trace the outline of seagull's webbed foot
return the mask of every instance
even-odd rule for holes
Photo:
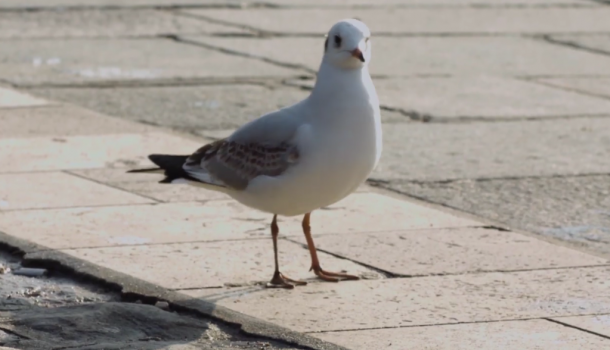
[[[357,276],[343,273],[332,272],[323,270],[319,265],[317,266],[312,266],[310,270],[313,270],[316,275],[320,279],[324,281],[331,282],[338,282],[344,280],[357,280],[361,279]]]
[[[308,283],[304,281],[296,280],[292,279],[284,275],[279,271],[275,271],[274,275],[270,282],[265,286],[268,288],[276,288],[293,289],[295,285],[298,286],[303,286]]]

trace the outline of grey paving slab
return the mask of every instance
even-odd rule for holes
[[[221,5],[232,6],[238,6],[243,2],[239,0],[131,0],[127,1],[123,0],[0,0],[0,8],[13,9],[35,8],[90,7],[130,7],[153,6],[197,5],[204,6],[217,6]]]
[[[90,9],[92,10],[66,11],[35,11],[13,12],[0,12],[0,38],[55,38],[78,37],[130,37],[164,35],[180,33],[219,34],[242,33],[246,32],[238,28],[175,15],[169,12],[147,9],[130,10],[132,9],[100,10]]]
[[[194,86],[107,88],[100,89],[88,88],[32,89],[31,93],[51,99],[72,103],[107,114],[137,121],[142,121],[166,127],[186,129],[216,129],[235,128],[264,114],[295,103],[306,97],[310,93],[297,88],[283,87],[271,88],[259,85],[209,85],[205,86]]]
[[[610,101],[602,98],[588,96],[543,85],[514,79],[485,76],[447,78],[431,77],[392,79],[375,79],[374,83],[379,96],[381,105],[392,108],[440,119],[475,118],[550,117],[577,115],[606,114],[610,115]],[[313,86],[313,80],[293,80],[291,84],[309,87]],[[587,87],[591,84],[602,90],[604,79],[591,79],[594,83],[586,82]],[[608,92],[610,96],[610,79],[607,79]],[[565,81],[569,83],[570,79],[559,79],[560,83]],[[385,122],[387,112],[382,113]],[[599,80],[603,83],[596,83]]]
[[[114,270],[118,270],[122,272],[169,289],[198,288],[246,285],[269,282],[274,273],[272,239],[258,240],[234,241],[161,245],[66,250],[65,253]],[[280,265],[283,273],[296,279],[312,278],[314,273],[308,272],[311,262],[309,251],[301,245],[282,240],[278,243],[280,254]],[[346,260],[338,259],[323,252],[319,258],[328,266],[340,271],[344,270],[368,278],[381,278],[378,274],[366,268]]]
[[[551,38],[555,41],[579,47],[596,51],[610,55],[610,34],[596,34],[586,35],[573,35],[569,34],[563,35],[552,35]]]
[[[480,181],[465,180],[446,183],[426,183],[392,182],[389,187],[436,203],[441,203],[460,210],[501,222],[513,227],[564,240],[590,249],[610,259],[610,184],[610,175],[594,175],[575,177],[552,177],[490,180]]]
[[[9,174],[0,174],[0,209],[4,212],[8,210],[14,210],[84,206],[152,203],[152,200],[120,190],[99,184],[61,172],[45,172],[43,173]]]
[[[489,74],[496,75],[596,75],[610,74],[610,57],[574,49],[529,38],[515,37],[375,37],[374,32],[371,41],[373,53],[370,70],[373,75],[396,76],[441,75],[460,75],[464,76]],[[192,36],[184,36],[189,40],[243,53],[256,57],[262,57],[284,63],[298,64],[316,72],[321,61],[324,38],[248,38],[211,38]]]
[[[610,260],[596,257],[515,233],[481,228],[461,228],[457,229],[425,230],[415,230],[400,232],[364,233],[345,235],[325,235],[316,239],[317,247],[327,252],[398,275],[416,275],[449,274],[486,271],[503,271],[610,264]]]
[[[0,78],[15,84],[68,83],[85,83],[109,81],[134,81],[200,79],[205,78],[218,78],[284,76],[292,75],[294,71],[241,57],[227,55],[216,51],[163,39],[100,39],[92,41],[85,39],[62,39],[58,40],[0,40]]]
[[[245,10],[227,9],[205,9],[183,10],[187,13],[238,25],[242,25],[264,31],[282,34],[326,34],[333,24],[343,18],[359,18],[368,25],[374,35],[382,33],[403,33],[416,34],[423,33],[448,34],[483,33],[487,34],[506,33],[596,33],[610,30],[610,24],[606,19],[610,17],[610,8],[602,6],[594,7],[573,8],[569,7],[553,8],[495,8],[491,7],[475,8],[397,8],[373,8],[357,9],[351,8],[341,9],[337,8],[289,9],[249,9]]]
[[[0,87],[0,109],[4,108],[25,107],[32,107],[45,105],[50,103],[42,99],[36,98],[25,93],[19,92],[15,90],[7,88]]]
[[[417,6],[415,7],[428,6],[434,7],[443,6],[496,6],[500,7],[513,6],[525,7],[536,6],[563,6],[567,5],[578,6],[595,6],[600,4],[587,0],[267,0],[266,2],[279,6],[288,7],[332,7],[341,6],[345,7],[360,6],[372,7],[381,6],[398,6],[408,7]]]
[[[508,320],[531,318],[587,315],[593,313],[608,313],[610,309],[610,297],[607,292],[607,281],[610,276],[610,267],[583,268],[501,273],[492,273],[393,279],[383,279],[334,284],[320,283],[289,291],[269,290],[217,291],[214,296],[215,303],[232,309],[297,331],[312,332],[429,325]],[[204,299],[209,290],[189,290],[182,293]]]
[[[11,138],[24,137],[57,136],[94,135],[117,133],[140,132],[151,131],[151,128],[145,125],[127,122],[117,118],[112,118],[84,109],[67,105],[54,105],[37,108],[22,108],[0,109],[0,137]]]
[[[556,321],[588,331],[593,332],[610,338],[610,315],[599,315],[597,316],[588,316],[570,317],[554,318]]]
[[[594,350],[610,345],[610,340],[544,320],[530,320],[526,321],[515,321],[436,326],[426,327],[415,327],[324,333],[314,334],[314,336],[354,350],[380,349],[389,350],[409,350],[424,349],[447,350],[470,350],[475,348],[482,350],[509,350],[513,349],[528,350],[558,349],[563,350],[581,349],[586,350]]]
[[[576,174],[603,173],[610,171],[610,117],[532,121],[509,122],[451,123],[443,124],[427,123],[397,124],[384,126],[384,150],[379,165],[371,177],[382,179],[407,179],[423,181],[500,177],[546,176]]]
[[[602,77],[597,77],[593,78],[554,78],[538,79],[538,81],[544,84],[561,88],[571,91],[579,92],[581,93],[610,99],[610,78]]]

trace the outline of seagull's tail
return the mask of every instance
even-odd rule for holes
[[[173,155],[165,155],[153,154],[148,157],[158,168],[137,169],[128,171],[128,173],[160,173],[165,175],[165,178],[159,182],[164,183],[183,182],[180,180],[188,179],[190,177],[183,168],[184,164],[189,156]]]

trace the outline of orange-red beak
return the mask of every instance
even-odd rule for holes
[[[365,62],[365,60],[361,51],[357,48],[353,50],[352,49],[351,53],[353,57],[358,58],[361,62]]]

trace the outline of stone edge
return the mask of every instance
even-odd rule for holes
[[[198,314],[240,329],[245,334],[282,342],[288,344],[315,350],[349,350],[349,349],[297,332],[282,327],[201,299],[196,299],[175,291],[168,290],[164,288],[117,271],[112,270],[69,255],[60,251],[50,250],[45,247],[0,231],[0,248],[13,252],[22,256],[23,266],[36,267],[42,267],[52,270],[64,271],[94,283],[101,284],[110,289],[119,291],[123,297],[140,298],[146,303],[153,304],[157,301],[167,301],[174,309]]]

